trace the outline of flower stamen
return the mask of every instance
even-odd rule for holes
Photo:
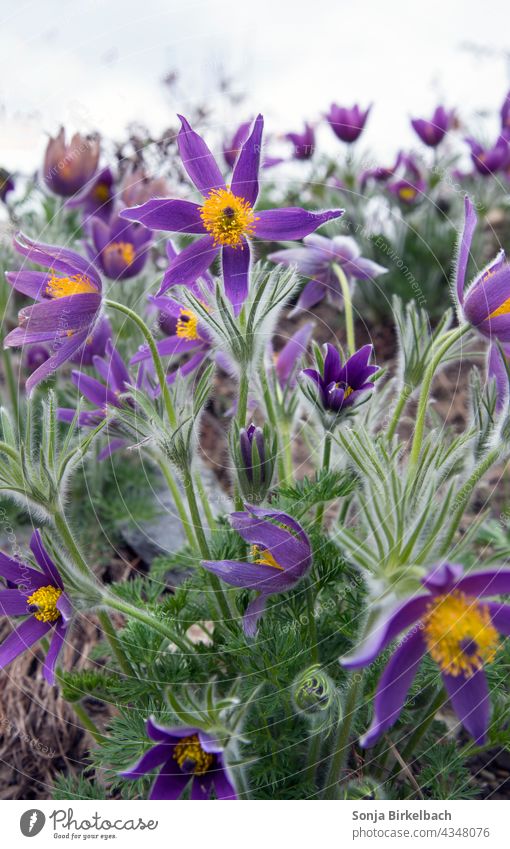
[[[183,308],[180,311],[176,329],[176,333],[178,337],[190,341],[195,341],[200,339],[198,328],[198,317],[191,309]]]
[[[494,659],[498,645],[498,633],[492,623],[488,607],[459,591],[455,590],[448,594],[437,597],[431,602],[423,619],[425,639],[429,653],[434,660],[446,674],[456,677],[462,675],[470,677],[486,663],[490,662]]]
[[[84,275],[80,274],[74,275],[70,277],[57,277],[55,272],[51,271],[51,276],[46,287],[46,293],[50,298],[55,299],[82,294],[96,293],[96,289],[90,279]]]
[[[108,245],[104,249],[104,253],[108,255],[117,253],[123,263],[127,266],[132,264],[136,256],[136,252],[134,246],[128,242],[118,241],[120,242],[114,242]]]
[[[284,570],[282,566],[281,567],[268,549],[262,549],[256,545],[252,545],[251,548],[250,553],[253,563],[261,565],[265,565],[282,571]]]
[[[212,767],[214,760],[214,755],[203,750],[197,733],[183,738],[174,746],[173,757],[182,771],[188,773],[192,773],[199,776],[203,775]]]
[[[254,235],[254,226],[257,219],[251,205],[243,198],[234,194],[230,189],[216,189],[211,191],[200,210],[200,215],[205,228],[213,237],[215,246],[219,245],[233,247],[242,246],[242,237]]]
[[[62,589],[49,585],[40,588],[33,593],[27,600],[28,606],[33,606],[38,609],[33,614],[36,619],[43,622],[53,622],[59,619],[61,614],[56,605],[62,593]]]

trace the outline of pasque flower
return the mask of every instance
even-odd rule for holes
[[[305,393],[313,402],[322,414],[335,419],[349,412],[359,403],[362,396],[373,388],[374,384],[368,380],[378,370],[377,366],[369,365],[369,361],[373,353],[373,346],[369,344],[362,347],[343,363],[339,353],[333,345],[327,343],[324,347],[325,353],[322,372],[316,369],[308,368],[303,370],[300,375],[301,385]]]
[[[241,428],[238,433],[237,445],[234,446],[233,450],[238,480],[243,496],[251,502],[256,503],[262,502],[270,489],[274,473],[275,463],[278,446],[276,435],[272,434],[267,424],[262,428],[252,423],[246,428]]]
[[[168,193],[168,184],[164,177],[155,177],[150,175],[142,166],[138,166],[126,174],[122,180],[121,189],[121,201],[126,206],[132,206],[138,204],[142,204],[153,198],[164,196]]]
[[[109,319],[104,315],[97,323],[93,331],[87,338],[84,345],[77,354],[71,358],[71,362],[75,363],[81,366],[89,366],[93,365],[93,361],[96,356],[102,357],[105,355],[107,343],[112,337],[112,329]]]
[[[395,179],[388,183],[387,189],[405,205],[412,205],[422,195],[426,188],[426,184],[415,158],[411,155],[400,152],[395,167],[394,175]]]
[[[490,701],[484,666],[493,660],[497,652],[499,635],[510,636],[510,606],[485,598],[510,593],[510,569],[481,571],[464,574],[462,565],[443,563],[435,567],[422,581],[425,591],[401,603],[379,623],[366,643],[351,656],[342,658],[343,667],[355,669],[367,666],[403,632],[380,679],[374,701],[374,715],[371,726],[360,742],[363,746],[370,747],[397,721],[421,661],[427,652],[440,668],[443,682],[451,703],[463,725],[480,746],[485,742],[490,716]]]
[[[48,268],[47,272],[23,270],[6,274],[7,280],[16,290],[39,302],[21,310],[18,317],[19,327],[10,332],[4,340],[5,347],[25,347],[33,344],[50,343],[51,355],[27,380],[26,387],[29,394],[43,380],[80,350],[92,333],[100,315],[102,303],[102,286],[100,277],[91,263],[70,249],[33,242],[22,234],[18,234],[13,242],[17,251],[31,261]]]
[[[86,222],[93,217],[98,217],[108,222],[113,210],[115,197],[114,190],[114,177],[110,168],[106,167],[99,172],[90,186],[86,186],[81,193],[67,201],[67,206],[71,208],[82,208],[83,216]]]
[[[305,122],[304,129],[301,133],[297,132],[290,132],[285,135],[285,137],[293,146],[293,158],[297,160],[306,160],[312,158],[315,147],[315,134],[313,126]]]
[[[294,388],[297,382],[297,377],[296,373],[298,364],[306,352],[314,326],[314,322],[306,322],[293,334],[284,346],[278,353],[274,355],[274,366],[279,385],[282,390]]]
[[[237,315],[247,297],[251,253],[250,242],[253,237],[269,240],[290,240],[299,239],[314,231],[322,224],[341,215],[341,209],[315,213],[299,208],[255,210],[259,188],[258,177],[262,145],[263,117],[259,115],[248,138],[243,144],[235,165],[230,186],[226,185],[218,165],[204,141],[190,126],[186,119],[181,117],[182,126],[178,136],[178,146],[184,166],[195,185],[204,197],[201,204],[175,199],[154,199],[138,207],[121,211],[121,217],[142,223],[152,229],[200,235],[199,239],[183,250],[170,265],[164,277],[159,295],[175,284],[187,285],[203,274],[221,251],[225,291]]]
[[[224,758],[224,749],[218,740],[202,729],[191,727],[180,727],[168,728],[160,725],[151,717],[146,724],[148,737],[157,744],[147,751],[133,767],[121,773],[124,778],[136,779],[148,774],[157,774],[150,793],[150,800],[163,800],[178,799],[191,781],[191,800],[209,800],[213,791],[218,800],[234,800],[238,798]]]
[[[95,137],[91,138],[83,137],[79,132],[73,135],[70,142],[66,143],[64,127],[62,127],[55,138],[50,138],[46,150],[43,167],[43,179],[50,190],[60,196],[69,197],[82,189],[94,175],[98,166],[100,151],[99,139]]]
[[[505,343],[510,341],[510,267],[503,250],[476,277],[465,292],[465,283],[466,273],[473,236],[477,221],[475,211],[470,199],[465,197],[465,221],[460,240],[456,271],[456,287],[460,316],[486,337],[493,338]]]
[[[508,164],[510,157],[510,152],[508,140],[504,135],[500,135],[495,144],[490,148],[485,148],[474,139],[469,137],[466,141],[470,147],[471,151],[471,158],[476,170],[483,175],[488,175],[493,174],[505,168]]]
[[[370,259],[361,256],[361,251],[355,240],[348,236],[337,236],[331,239],[314,234],[304,238],[304,245],[271,253],[268,258],[273,262],[288,266],[295,265],[301,275],[309,279],[300,296],[296,306],[296,310],[308,310],[327,296],[340,305],[343,301],[340,282],[333,266],[338,265],[348,279],[368,280],[385,273],[386,269]]]
[[[50,644],[44,663],[43,674],[49,684],[55,683],[55,667],[61,650],[64,644],[72,610],[69,598],[65,592],[62,578],[57,567],[43,546],[40,533],[37,529],[31,537],[30,546],[36,562],[40,570],[0,553],[0,574],[7,582],[9,588],[0,590],[0,615],[12,617],[24,617],[21,623],[4,641],[0,647],[0,668],[4,668],[17,657],[43,637],[50,637]]]
[[[90,228],[93,246],[87,245],[88,252],[91,259],[103,272],[110,280],[124,280],[135,276],[141,272],[147,260],[152,238],[152,232],[142,225],[124,221],[115,215],[108,223],[96,217],[91,223]]]
[[[237,158],[245,141],[248,137],[253,122],[251,118],[250,120],[242,122],[235,131],[232,137],[224,142],[223,149],[223,154],[226,164],[233,170]]]
[[[350,108],[341,107],[334,103],[332,103],[328,112],[325,117],[336,135],[341,140],[347,143],[353,143],[358,139],[363,130],[371,108],[370,105],[366,110],[362,110],[357,104]]]
[[[427,145],[431,147],[435,147],[441,143],[449,128],[451,117],[451,113],[447,111],[444,107],[440,105],[435,110],[430,120],[420,118],[411,120],[411,125],[422,141]]]
[[[246,512],[238,512],[231,514],[231,525],[251,547],[249,561],[224,560],[220,561],[202,561],[203,567],[217,576],[227,583],[234,586],[255,590],[260,594],[247,607],[243,620],[244,631],[249,636],[254,636],[257,630],[257,623],[264,611],[269,597],[275,594],[285,592],[295,587],[310,570],[312,561],[312,553],[308,538],[302,527],[290,515],[277,511],[246,505]]]

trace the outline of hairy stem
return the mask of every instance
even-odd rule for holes
[[[355,354],[355,340],[352,301],[349,283],[343,270],[338,263],[333,263],[333,269],[339,281],[341,287],[344,303],[344,310],[346,330],[347,344],[349,355]]]
[[[322,469],[323,471],[327,471],[330,465],[332,437],[331,433],[327,432],[325,435],[323,450]],[[319,530],[322,526],[325,508],[324,501],[318,505],[315,522]]]

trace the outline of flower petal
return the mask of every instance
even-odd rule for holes
[[[262,137],[264,121],[262,115],[259,114],[250,135],[243,145],[236,163],[234,169],[230,188],[234,195],[242,197],[253,207],[257,199],[259,190],[258,177],[262,145]]]
[[[174,285],[189,285],[206,272],[220,250],[219,246],[214,247],[214,240],[210,235],[199,239],[182,250],[170,264],[164,276],[162,284],[157,294],[161,295]]]
[[[259,238],[274,241],[280,241],[300,239],[314,231],[323,224],[344,214],[344,210],[331,210],[318,213],[311,212],[301,208],[289,208],[257,211],[257,220],[255,224],[255,235]]]
[[[58,658],[65,641],[67,630],[66,622],[60,621],[53,627],[53,634],[48,652],[45,659],[43,667],[43,675],[48,684],[54,685],[55,681],[55,669]]]
[[[471,573],[460,579],[456,585],[456,588],[467,594],[472,595],[476,597],[491,596],[510,593],[510,569],[505,569],[501,568]]]
[[[256,590],[267,595],[281,592],[288,586],[288,582],[283,571],[270,566],[242,561],[224,560],[222,561],[202,561],[201,565],[208,571],[216,575],[222,580],[232,586]]]
[[[44,548],[40,532],[39,530],[35,530],[32,535],[30,542],[30,547],[36,561],[41,568],[46,574],[54,585],[62,589],[64,588],[63,582],[59,572],[56,566],[53,562]]]
[[[12,584],[16,584],[19,588],[25,587],[32,592],[46,583],[46,576],[25,564],[7,556],[0,552],[0,575]]]
[[[504,636],[510,636],[510,605],[505,604],[498,602],[488,602],[485,606],[488,608],[492,623],[497,630]]]
[[[477,745],[483,745],[485,741],[491,712],[490,699],[485,672],[481,668],[469,677],[459,676],[455,677],[442,673],[443,681],[452,705],[461,723],[473,738]]]
[[[293,334],[289,340],[277,356],[275,365],[275,369],[281,388],[288,384],[294,373],[297,363],[305,354],[309,343],[314,326],[314,322],[306,322],[297,332]]]
[[[32,262],[62,272],[67,275],[72,276],[78,273],[83,275],[90,279],[95,286],[98,292],[101,292],[101,280],[93,264],[74,251],[58,246],[54,246],[36,242],[30,239],[22,233],[17,233],[13,244],[19,253],[25,256]]]
[[[189,775],[180,772],[173,774],[161,772],[156,779],[150,793],[149,799],[153,800],[174,800],[179,799],[190,780]]]
[[[257,598],[250,602],[245,612],[243,619],[243,630],[247,637],[255,637],[257,632],[258,622],[265,610],[267,602],[267,594],[260,594]]]
[[[7,272],[5,276],[10,285],[17,291],[35,300],[41,300],[44,296],[47,285],[51,277],[50,273],[34,271],[23,271],[17,272]]]
[[[374,714],[370,728],[360,740],[360,745],[366,748],[373,746],[384,732],[390,728],[397,720],[402,710],[407,695],[426,651],[426,645],[420,630],[406,637],[393,654],[385,668],[377,687],[374,703]]]
[[[26,382],[26,390],[29,396],[36,386],[41,382],[46,379],[61,365],[73,356],[84,344],[87,338],[88,334],[86,329],[78,333],[75,333],[68,341],[64,342],[58,350],[35,371],[31,375]]]
[[[463,229],[460,240],[455,274],[457,297],[460,304],[464,303],[464,291],[466,274],[470,251],[472,241],[477,222],[477,218],[472,204],[468,196],[466,196],[464,202],[465,217]]]
[[[181,158],[185,169],[197,188],[206,196],[213,188],[225,188],[223,177],[214,157],[203,139],[193,130],[188,122],[183,116],[179,115],[182,125],[177,138],[177,142]]]
[[[0,616],[14,616],[25,615],[28,613],[27,592],[19,589],[8,589],[0,591]]]
[[[2,669],[45,635],[50,630],[51,626],[49,623],[40,621],[31,616],[6,638],[0,647],[0,668]]]
[[[213,774],[213,781],[215,793],[218,800],[237,800],[237,795],[234,786],[230,780],[225,769],[222,769]]]
[[[172,754],[173,750],[173,743],[164,742],[152,747],[143,754],[135,764],[128,769],[120,773],[123,777],[128,778],[135,779],[143,775],[154,772],[160,766],[165,763]],[[177,763],[175,765],[177,770]]]
[[[225,294],[233,306],[235,316],[239,315],[239,313],[248,295],[249,281],[249,271],[251,255],[249,246],[247,241],[243,237],[241,246],[237,248],[228,246],[224,246],[222,252],[222,260]]]
[[[142,205],[123,210],[119,215],[123,218],[138,222],[153,230],[160,230],[192,234],[203,234],[205,231],[200,214],[200,208],[197,204],[184,200],[163,198],[150,200]]]
[[[407,600],[399,604],[388,614],[384,614],[374,624],[366,639],[356,650],[353,654],[341,658],[340,663],[346,668],[359,668],[370,664],[392,641],[398,634],[418,621],[424,613],[431,597],[424,594]]]

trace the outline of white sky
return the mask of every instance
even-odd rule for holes
[[[221,66],[235,81],[235,88],[249,95],[235,117],[217,114],[218,124],[251,116],[255,109],[264,112],[270,130],[299,129],[303,119],[319,116],[332,99],[343,105],[375,103],[364,143],[386,154],[409,141],[408,116],[429,113],[438,101],[461,106],[461,113],[470,119],[477,111],[498,107],[509,85],[510,55],[510,7],[507,0],[426,0],[258,0],[248,3],[241,0],[9,0],[0,0],[0,164],[12,169],[35,169],[45,145],[45,132],[54,131],[61,122],[73,128],[94,129],[119,136],[129,120],[140,120],[156,131],[172,123],[176,107],[185,112],[188,102],[209,97]],[[181,73],[182,102],[173,104],[160,81],[173,68]],[[492,51],[476,58],[461,47],[470,42]]]

